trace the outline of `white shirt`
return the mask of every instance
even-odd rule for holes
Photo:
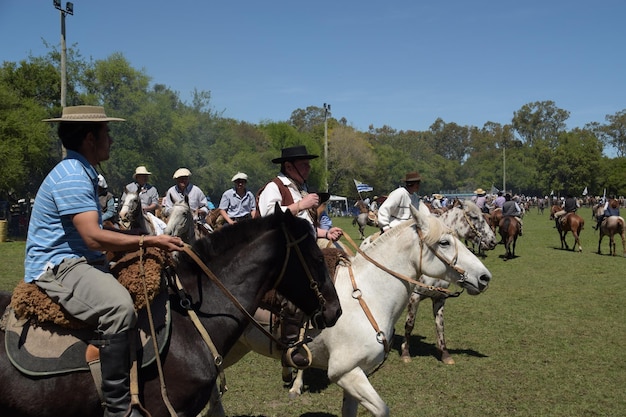
[[[402,222],[412,218],[410,206],[417,207],[421,214],[430,215],[430,212],[424,204],[420,204],[419,196],[409,194],[405,187],[400,187],[390,193],[388,197],[379,208],[378,213],[378,218],[379,226],[385,230],[395,226]]]

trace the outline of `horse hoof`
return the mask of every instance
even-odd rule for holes
[[[412,361],[411,357],[409,356],[402,356],[401,359],[403,363],[411,363]]]
[[[442,357],[442,362],[447,365],[454,365],[455,363],[454,359],[452,357],[448,356],[449,357]]]

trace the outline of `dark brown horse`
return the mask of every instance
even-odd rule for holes
[[[243,222],[221,230],[192,244],[194,251],[250,314],[254,314],[264,293],[274,287],[309,315],[315,314],[319,327],[334,325],[341,313],[341,308],[322,255],[310,230],[310,223],[277,209],[272,216]],[[189,308],[197,312],[202,325],[208,332],[221,355],[225,356],[248,324],[247,318],[187,254],[183,252],[176,270],[185,291],[170,294],[172,323],[170,339],[162,356],[164,379],[168,389],[167,394],[177,416],[194,417],[202,410],[215,388],[217,375],[213,358],[179,297],[183,292],[186,296]],[[5,332],[0,330],[0,417],[101,417],[103,413],[91,373],[86,371],[43,377],[25,376],[10,363],[5,350]],[[153,417],[171,416],[162,399],[159,377],[156,365],[151,365],[139,373],[140,400]],[[3,291],[0,295],[0,311],[5,311],[12,294]]]
[[[616,250],[615,235],[620,236],[622,240],[623,254],[626,258],[626,245],[625,226],[625,222],[623,218],[619,216],[610,216],[603,221],[599,229],[600,229],[598,247],[598,254],[601,254],[601,243],[604,236],[609,236],[609,254],[615,256],[616,254]]]
[[[518,220],[513,216],[503,216],[498,224],[499,232],[501,239],[505,246],[506,251],[504,255],[505,259],[511,259],[515,257],[516,242],[521,230],[521,226]]]
[[[582,217],[573,212],[571,212],[566,214],[556,221],[557,225],[556,226],[560,236],[561,244],[561,249],[565,249],[570,250],[565,238],[568,232],[571,232],[574,237],[574,243],[572,250],[576,250],[576,246],[578,246],[578,251],[582,253],[582,247],[580,243],[580,234],[584,227],[584,221]]]

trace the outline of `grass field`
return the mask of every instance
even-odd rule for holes
[[[565,417],[626,416],[626,323],[622,306],[626,301],[626,258],[608,256],[608,240],[603,241],[603,255],[596,254],[597,239],[589,209],[580,209],[586,224],[581,236],[583,254],[561,250],[558,234],[546,213],[542,216],[531,210],[524,219],[524,236],[519,239],[515,259],[503,261],[504,246],[500,245],[483,260],[494,276],[489,291],[477,297],[463,295],[446,303],[446,334],[450,351],[457,365],[447,366],[439,362],[435,347],[434,325],[429,301],[421,306],[412,340],[412,364],[403,364],[399,357],[399,337],[394,337],[394,348],[382,368],[371,377],[372,384],[389,406],[392,416],[413,417],[461,416],[465,417],[504,416],[534,417],[538,416]],[[229,416],[273,416],[332,417],[341,415],[341,389],[327,381],[322,371],[308,371],[305,379],[309,390],[296,400],[289,400],[280,377],[280,364],[255,354],[251,354],[225,372],[229,388],[222,401]],[[9,289],[22,277],[24,242],[0,242],[0,288]],[[359,232],[351,224],[351,218],[333,218],[335,225],[342,227],[355,239]],[[403,330],[402,319],[395,328],[399,335]],[[370,415],[360,407],[359,416]]]

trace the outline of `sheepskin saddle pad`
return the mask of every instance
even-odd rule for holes
[[[34,284],[21,283],[14,292],[11,304],[5,312],[0,323],[5,332],[5,346],[8,357],[16,368],[28,375],[39,376],[89,370],[88,347],[91,357],[98,337],[94,329],[68,315],[42,291]],[[137,358],[145,368],[156,360],[145,302],[143,283],[139,273],[139,252],[127,254],[117,262],[111,271],[130,292],[138,311],[137,334]],[[157,249],[143,253],[145,277],[158,346],[161,352],[170,336],[171,317],[167,287],[162,285],[161,272],[167,258]]]

